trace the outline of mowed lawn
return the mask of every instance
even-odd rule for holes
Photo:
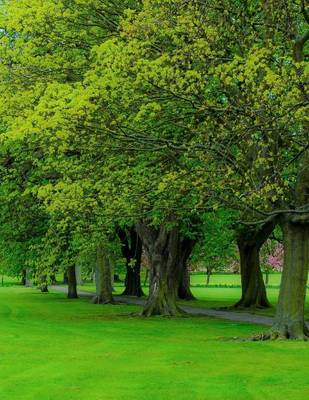
[[[171,400],[219,400],[282,399],[305,400],[309,398],[309,344],[304,342],[259,342],[243,341],[239,339],[262,331],[265,327],[200,317],[190,317],[172,319],[157,317],[147,319],[133,316],[140,308],[133,306],[106,306],[89,304],[88,299],[68,300],[60,293],[42,294],[35,289],[14,286],[0,288],[0,400],[7,400],[121,400]]]

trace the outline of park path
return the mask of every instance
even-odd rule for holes
[[[207,308],[195,307],[189,306],[185,306],[181,305],[180,308],[190,315],[201,315],[213,317],[233,321],[250,323],[254,324],[271,326],[273,323],[273,317],[264,316],[247,313],[239,312],[228,311],[218,310]],[[144,305],[146,300],[142,299],[124,296],[114,296],[116,303],[124,304],[137,305]],[[67,293],[67,288],[63,286],[56,286],[54,285],[49,288],[62,293]],[[77,294],[81,297],[93,297],[94,293],[79,290]]]

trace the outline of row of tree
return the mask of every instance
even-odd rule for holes
[[[180,284],[187,280],[185,265],[195,243],[203,235],[205,218],[213,214],[228,222],[236,234],[240,253],[243,291],[239,305],[266,307],[268,303],[259,263],[259,250],[277,225],[282,228],[285,256],[283,274],[276,319],[270,337],[303,338],[309,335],[303,319],[309,256],[309,160],[307,119],[306,62],[309,17],[305,1],[261,0],[252,1],[178,0],[5,0],[1,6],[0,56],[1,174],[1,220],[0,235],[3,258],[9,263],[12,253],[19,263],[33,268],[44,281],[59,266],[67,271],[71,296],[75,295],[74,264],[96,257],[98,301],[111,301],[111,269],[116,237],[120,237],[125,257],[140,246],[137,237],[141,239],[150,261],[150,293],[142,314],[179,314],[176,300]]]

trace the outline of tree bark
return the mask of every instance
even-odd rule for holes
[[[23,269],[22,272],[21,285],[26,286],[26,276],[27,272],[26,269]]]
[[[82,277],[82,270],[80,265],[76,264],[75,266],[75,270],[77,285],[83,285],[84,283]]]
[[[178,229],[174,227],[173,231],[169,231],[163,226],[157,229],[151,227],[144,223],[137,224],[137,231],[147,249],[150,260],[150,281],[149,296],[142,312],[143,316],[161,315],[168,316],[173,316],[180,315],[182,312],[176,304],[176,300],[179,281],[179,265],[178,261],[179,239]]]
[[[56,285],[57,283],[56,274],[52,274],[50,277],[50,280],[52,285]]]
[[[266,290],[260,265],[260,261],[259,257],[260,249],[267,239],[273,230],[275,226],[273,222],[265,223],[261,228],[257,228],[246,230],[242,230],[238,236],[237,241],[240,257],[240,266],[241,276],[242,294],[241,299],[233,306],[237,308],[266,308],[271,306],[267,298]]]
[[[26,287],[31,287],[33,285],[32,280],[32,270],[30,269],[26,269]]]
[[[206,282],[206,286],[209,286],[211,277],[212,271],[211,267],[207,267],[207,275]]]
[[[284,254],[284,263],[278,303],[274,325],[270,336],[289,339],[309,339],[309,331],[304,320],[304,313],[309,264],[309,211],[298,215],[288,214],[282,217],[280,224],[283,232]],[[298,207],[308,207],[309,199],[309,151],[307,150],[304,154],[302,162],[300,166],[295,191],[295,202]]]
[[[308,211],[298,215],[287,214],[281,218],[281,223],[284,239],[284,264],[278,304],[273,328],[270,337],[289,339],[309,339],[309,331],[304,320],[304,312],[306,293],[306,285],[308,277],[309,261],[309,213],[308,209],[309,199],[309,150],[306,148],[299,166],[297,180],[294,193],[295,206]],[[309,29],[302,35],[297,36],[294,46],[294,60],[300,64],[304,59],[304,50],[306,42],[309,41]],[[307,98],[303,84],[300,80],[299,86],[304,100]],[[303,73],[303,66],[301,65],[295,69],[300,78]],[[308,133],[308,126],[303,127]]]
[[[190,274],[187,263],[190,256],[195,245],[196,241],[194,239],[184,238],[180,241],[179,261],[180,277],[178,292],[178,297],[183,300],[195,300],[195,298],[191,291],[190,286]]]
[[[96,294],[92,300],[92,303],[97,304],[113,304],[112,285],[112,270],[110,261],[106,252],[103,244],[99,244],[97,248],[97,255],[95,271]]]
[[[280,223],[283,234],[284,256],[284,263],[278,303],[274,324],[270,333],[262,335],[262,339],[274,339],[278,338],[285,339],[309,339],[309,330],[304,319],[304,313],[309,264],[309,212],[308,208],[309,200],[309,150],[306,150],[299,168],[298,176],[294,192],[295,206],[305,211],[299,214],[287,213],[280,217]]]
[[[67,271],[68,285],[68,296],[66,296],[70,299],[74,299],[78,298],[77,290],[77,286],[75,270],[75,265],[68,267]]]
[[[273,328],[271,336],[275,337],[291,339],[303,339],[309,337],[309,331],[304,320],[304,311],[309,263],[309,224],[301,224],[287,221],[282,224],[284,243],[284,266],[278,304]]]
[[[141,284],[141,280],[140,276],[142,255],[142,242],[137,233],[134,226],[127,231],[119,228],[117,232],[122,244],[122,252],[123,256],[126,260],[126,269],[125,286],[125,290],[121,295],[142,297],[144,295]]]

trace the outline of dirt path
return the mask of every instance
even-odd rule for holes
[[[187,306],[179,306],[187,313],[191,315],[203,315],[239,322],[244,322],[256,324],[263,325],[271,326],[273,322],[273,317],[264,316],[256,315],[248,313],[218,310],[206,308]],[[120,304],[143,305],[145,304],[145,299],[141,299],[128,297],[124,296],[114,296],[115,301]],[[67,288],[62,286],[51,286],[50,289],[63,293],[67,293]],[[79,290],[77,294],[81,297],[93,297],[94,294],[89,292]]]

